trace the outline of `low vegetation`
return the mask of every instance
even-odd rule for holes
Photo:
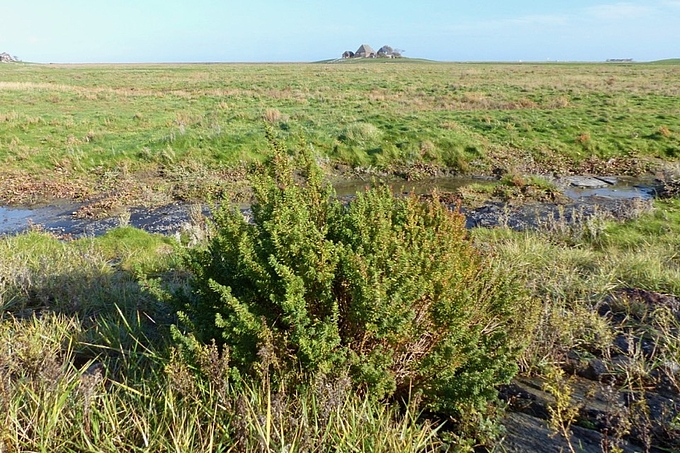
[[[345,207],[322,182],[322,175],[309,152],[303,153],[301,181],[296,181],[288,156],[276,141],[272,158],[254,181],[253,219],[246,220],[240,211],[229,206],[215,214],[215,231],[206,248],[195,248],[190,256],[198,296],[181,307],[197,337],[204,342],[215,340],[224,343],[234,364],[244,373],[262,372],[263,360],[283,377],[294,374],[293,380],[325,376],[336,380],[347,375],[358,392],[377,400],[418,398],[428,410],[457,416],[484,408],[494,396],[496,385],[509,381],[516,371],[516,359],[529,330],[523,320],[532,307],[512,273],[496,273],[493,261],[478,255],[469,242],[463,216],[449,211],[436,199],[424,204],[415,197],[396,198],[386,186],[369,189]]]
[[[562,370],[577,358],[605,360],[615,383],[642,400],[659,385],[678,393],[679,325],[671,306],[651,306],[634,294],[679,294],[678,199],[657,202],[654,210],[624,223],[589,219],[587,224],[521,233],[502,228],[473,230],[469,240],[459,217],[434,201],[423,204],[412,198],[396,198],[383,186],[370,190],[348,206],[334,200],[308,155],[303,153],[303,172],[291,173],[290,160],[279,148],[255,180],[257,199],[251,222],[225,205],[209,229],[209,240],[193,245],[122,226],[102,237],[65,242],[38,231],[0,240],[0,402],[3,418],[0,429],[1,451],[240,450],[322,451],[328,449],[386,451],[464,451],[476,444],[492,446],[503,437],[498,419],[503,407],[494,397],[496,387],[518,371],[545,377],[561,405],[551,409],[554,429],[567,434],[572,423],[584,423]],[[676,448],[677,414],[669,406],[666,418],[653,418],[642,403],[622,411],[611,425],[621,440],[633,432],[647,432],[648,444]],[[615,340],[618,336],[630,339],[624,361]],[[432,334],[455,328],[438,343]],[[185,312],[177,319],[173,306],[179,303]],[[652,354],[641,348],[653,343]]]
[[[429,172],[440,170],[477,174],[516,170],[519,174],[578,171],[604,174],[641,172],[677,158],[680,148],[680,123],[677,104],[676,66],[665,64],[603,65],[591,64],[455,64],[400,60],[350,64],[70,66],[58,65],[3,65],[0,69],[0,154],[3,165],[0,196],[5,202],[33,202],[40,195],[87,199],[101,196],[123,204],[159,204],[175,199],[203,199],[207,193],[218,197],[234,188],[229,184],[240,181],[244,164],[264,159],[263,121],[276,129],[287,146],[294,146],[302,134],[332,170],[335,166],[363,171],[407,173],[413,165],[427,166]]]
[[[387,62],[369,65],[299,65],[75,67],[14,65],[0,68],[0,157],[4,161],[0,184],[4,201],[38,201],[40,193],[110,203],[160,203],[175,199],[224,199],[210,223],[195,212],[193,228],[176,238],[157,236],[124,225],[100,237],[73,240],[55,237],[36,228],[24,234],[0,237],[0,451],[466,451],[503,448],[502,414],[513,402],[497,400],[498,389],[513,377],[535,380],[550,397],[545,422],[576,451],[569,437],[576,426],[594,428],[603,433],[601,451],[617,451],[627,441],[646,451],[680,449],[680,208],[677,171],[678,122],[674,65],[458,65]],[[549,218],[532,231],[517,232],[505,227],[465,230],[462,216],[440,204],[436,193],[421,199],[396,195],[378,184],[349,203],[337,200],[321,173],[346,165],[364,173],[391,171],[419,175],[441,168],[503,174],[497,184],[463,189],[461,198],[554,201],[560,196],[546,179],[526,175],[540,171],[639,172],[655,166],[663,161],[663,199],[641,205],[619,222],[603,216]],[[593,417],[577,398],[578,375],[596,374],[595,385],[614,409]],[[255,202],[248,218],[229,204],[242,194],[249,173]]]
[[[333,197],[309,151],[301,154],[301,174],[296,174],[285,151],[274,140],[274,157],[254,173],[253,224],[227,205],[217,212],[208,242],[187,248],[176,241],[122,226],[100,238],[63,242],[38,231],[3,239],[0,302],[3,311],[0,402],[4,416],[0,438],[3,451],[159,449],[187,450],[323,450],[325,445],[349,449],[388,451],[424,451],[447,443],[465,445],[477,438],[493,438],[482,420],[495,420],[493,406],[498,384],[510,382],[531,325],[523,320],[530,302],[511,273],[498,274],[496,265],[473,248],[461,217],[436,201],[424,204],[414,197],[397,198],[385,187],[370,190],[346,207]],[[455,422],[456,430],[443,438],[437,434],[447,417]],[[184,311],[177,320],[171,305],[181,303]],[[424,409],[439,416],[421,419]],[[191,329],[181,335],[176,322]]]
[[[590,218],[579,225],[520,233],[504,229],[478,229],[473,232],[478,245],[495,253],[511,272],[523,271],[523,279],[543,306],[533,339],[520,362],[525,374],[545,378],[546,387],[555,397],[553,424],[561,435],[569,431],[568,425],[599,426],[602,431],[616,433],[612,442],[631,438],[647,451],[653,446],[675,450],[679,448],[680,408],[680,351],[677,344],[680,339],[680,278],[678,229],[680,218],[680,203],[677,198],[657,202],[653,210],[642,213],[637,218],[622,223]],[[573,400],[573,382],[567,379],[565,372],[594,378],[596,391],[621,392],[608,397],[608,403],[617,408],[604,419],[595,419],[584,410],[589,395]]]

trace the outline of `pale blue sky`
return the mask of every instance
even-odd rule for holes
[[[602,0],[531,1],[527,0],[451,0],[385,1],[239,0],[0,0],[0,50],[33,62],[186,62],[313,61],[337,57],[345,50],[356,50],[363,42],[377,48],[385,44],[405,50],[405,56],[447,61],[600,61],[610,58],[631,58],[641,61],[680,57],[680,0],[638,0],[621,2]]]

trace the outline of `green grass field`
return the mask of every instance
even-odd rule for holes
[[[666,63],[652,64],[464,64],[403,60],[321,64],[103,65],[48,65],[14,64],[0,66],[0,157],[5,201],[22,201],[22,191],[82,198],[122,186],[167,193],[174,197],[194,198],[217,185],[234,169],[267,153],[264,124],[271,123],[285,142],[294,147],[303,138],[324,160],[357,168],[406,172],[416,164],[474,174],[486,174],[497,168],[522,172],[554,172],[635,173],[680,157],[680,105],[678,101],[680,67]]]
[[[466,238],[500,275],[514,276],[538,309],[522,313],[522,322],[532,327],[517,363],[522,374],[539,380],[563,407],[545,420],[559,434],[568,431],[580,402],[571,399],[571,380],[558,373],[571,357],[585,364],[596,358],[609,366],[613,390],[631,395],[637,402],[620,410],[610,429],[611,451],[631,434],[663,451],[677,451],[680,434],[680,318],[674,305],[657,305],[623,296],[637,291],[674,301],[680,296],[680,210],[677,182],[680,171],[680,65],[671,60],[647,64],[458,64],[402,60],[303,64],[163,65],[0,65],[0,202],[19,203],[59,197],[124,204],[161,203],[176,199],[201,199],[243,185],[247,163],[263,160],[270,150],[265,131],[267,124],[290,150],[304,141],[326,171],[351,168],[366,172],[453,171],[470,174],[510,173],[500,183],[544,184],[531,174],[585,172],[613,174],[663,170],[675,182],[666,198],[643,204],[624,221],[614,221],[603,214],[569,223],[557,217],[536,231],[518,232],[503,227],[471,230]],[[247,379],[230,373],[229,353],[179,334],[180,320],[173,297],[196,297],[188,254],[206,248],[214,231],[199,214],[192,217],[195,240],[154,235],[125,225],[100,236],[69,240],[38,231],[0,238],[0,452],[29,451],[413,451],[503,451],[502,404],[487,404],[460,420],[419,411],[417,394],[411,402],[364,399],[346,380],[320,377],[297,386],[272,383],[265,353],[254,366],[259,378]],[[648,407],[663,386],[667,412],[655,418]],[[296,225],[301,217],[272,219]],[[624,338],[631,346],[621,352],[617,338]],[[612,308],[605,317],[600,311],[604,303]],[[247,252],[248,240],[237,245]]]

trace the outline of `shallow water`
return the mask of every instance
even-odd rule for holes
[[[55,227],[62,225],[67,226],[72,220],[72,213],[77,209],[76,205],[63,203],[53,205],[40,207],[20,208],[0,206],[0,234],[17,232],[25,230],[29,228],[33,225],[42,226],[49,224]]]
[[[416,194],[423,194],[431,192],[434,189],[444,192],[452,192],[462,187],[477,183],[480,184],[488,184],[494,181],[487,178],[449,177],[443,177],[441,178],[427,178],[414,181],[407,181],[395,178],[381,179],[378,183],[389,185],[395,193],[412,192]],[[373,184],[370,178],[364,180],[358,179],[347,180],[333,184],[337,196],[341,198],[353,196],[358,192],[362,192]]]
[[[654,178],[650,177],[635,178],[631,177],[617,177],[613,184],[603,183],[603,187],[591,188],[582,188],[571,186],[567,186],[564,190],[564,194],[574,200],[578,200],[585,197],[605,197],[615,199],[630,199],[639,198],[645,200],[652,199],[657,195],[657,191],[655,187],[656,182]]]
[[[67,235],[75,237],[94,236],[102,234],[120,224],[118,218],[110,218],[98,220],[78,219],[72,215],[81,206],[74,204],[58,204],[43,207],[15,208],[0,206],[0,234],[14,234],[27,230],[33,225],[58,235]],[[604,183],[605,187],[589,188],[573,187],[563,180],[557,183],[564,188],[564,193],[575,201],[587,204],[589,199],[631,200],[637,198],[646,200],[655,197],[653,179],[629,178],[622,177],[613,179],[610,184]],[[174,204],[155,209],[137,208],[130,208],[130,225],[155,233],[172,234],[180,230],[183,225],[189,222],[188,205]],[[493,182],[488,179],[474,178],[449,177],[424,179],[416,181],[405,181],[401,179],[384,179],[379,182],[391,186],[395,193],[413,192],[417,194],[427,193],[436,188],[443,192],[452,192],[461,187],[475,183],[486,184]],[[372,180],[368,178],[342,181],[333,185],[339,198],[348,198],[372,185]],[[471,225],[484,225],[471,217]]]
[[[10,230],[14,228],[19,227],[27,222],[31,215],[33,211],[26,209],[14,209],[0,206],[0,229],[5,229]]]

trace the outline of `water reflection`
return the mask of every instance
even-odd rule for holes
[[[80,205],[70,204],[57,204],[44,207],[28,208],[13,208],[0,206],[0,234],[14,234],[28,229],[32,224],[41,226],[47,231],[62,235],[70,235],[76,237],[101,234],[118,225],[119,221],[115,218],[97,220],[77,219],[73,215]],[[434,189],[444,192],[454,192],[458,188],[474,184],[491,184],[495,181],[481,178],[446,177],[448,178],[432,178],[415,181],[406,181],[402,179],[386,179],[374,180],[370,178],[349,180],[344,180],[333,184],[339,198],[349,198],[376,183],[390,185],[395,193],[413,192],[417,194],[428,193]],[[599,178],[608,181],[603,187],[575,187],[564,179],[557,183],[564,188],[564,193],[577,203],[591,198],[605,198],[614,200],[651,199],[656,195],[653,178],[621,178]],[[156,209],[138,208],[131,208],[130,224],[151,232],[173,234],[184,223],[189,222],[187,205],[178,203]]]
[[[412,181],[406,181],[403,179],[393,178],[381,179],[374,181],[378,184],[385,184],[390,186],[394,192],[398,193],[407,192],[413,192],[416,194],[422,194],[429,193],[435,189],[441,192],[453,192],[458,189],[473,184],[491,184],[493,181],[487,178],[451,177],[444,178],[429,178]],[[337,196],[341,198],[354,196],[357,192],[361,192],[374,185],[375,182],[368,178],[363,180],[359,179],[348,180],[339,182],[333,184]]]
[[[0,206],[0,234],[15,233],[23,231],[29,228],[33,225],[48,226],[48,229],[59,229],[68,228],[73,221],[73,212],[77,209],[77,205],[62,202],[54,205],[28,208],[25,207],[21,208]]]
[[[29,222],[34,211],[27,209],[23,209],[9,208],[0,206],[0,231],[11,231],[23,227]]]

